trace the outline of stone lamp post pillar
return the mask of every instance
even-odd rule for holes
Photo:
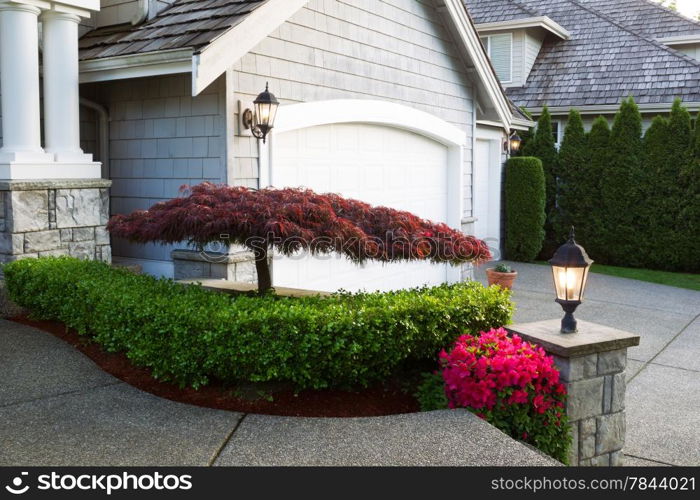
[[[559,319],[513,325],[507,329],[512,333],[521,336],[524,340],[540,345],[548,354],[552,355],[560,371],[561,381],[567,385],[568,397],[566,409],[571,427],[573,440],[568,462],[574,466],[622,466],[622,450],[624,445],[626,428],[625,415],[625,372],[628,348],[639,344],[639,335],[584,321],[578,321],[579,332],[572,334],[561,334]]]

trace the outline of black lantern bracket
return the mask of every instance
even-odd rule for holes
[[[517,130],[512,130],[508,137],[504,141],[504,152],[509,155],[513,153],[517,153],[520,149],[522,142],[521,138],[517,132]]]
[[[265,144],[268,133],[273,129],[279,103],[275,96],[270,92],[267,83],[265,90],[258,95],[254,102],[250,102],[238,101],[239,121],[240,119],[239,127],[240,135],[244,136],[249,135],[263,140]]]

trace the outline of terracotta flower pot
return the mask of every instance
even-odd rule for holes
[[[514,282],[517,276],[517,272],[512,272],[508,273],[495,271],[494,268],[487,268],[486,272],[489,285],[499,285],[504,288],[511,290]]]

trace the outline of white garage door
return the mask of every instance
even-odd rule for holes
[[[444,222],[447,214],[447,148],[436,141],[404,130],[382,126],[362,124],[334,124],[307,128],[280,134],[274,137],[274,152],[271,180],[274,187],[307,187],[321,193],[332,192],[378,205],[409,211],[427,219]],[[273,265],[273,280],[275,285],[328,291],[342,289],[354,291],[391,290],[416,286],[441,284],[446,281],[447,266],[420,262],[382,264],[374,262],[359,266],[338,255],[316,257],[277,257]]]

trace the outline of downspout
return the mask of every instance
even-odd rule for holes
[[[149,0],[138,0],[137,11],[131,21],[131,24],[135,26],[140,24],[147,20],[149,13]]]
[[[99,158],[102,163],[102,177],[106,179],[110,179],[110,159],[109,136],[109,113],[107,107],[83,97],[80,97],[80,105],[93,110],[98,114],[99,131],[98,132],[98,148]]]

